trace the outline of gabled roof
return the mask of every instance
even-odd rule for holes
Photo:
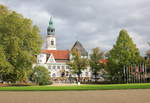
[[[78,50],[78,51],[81,55],[82,56],[88,56],[88,53],[79,41],[76,41],[71,50],[75,50],[74,49]]]
[[[53,55],[54,54],[51,54],[47,61],[47,63],[56,63],[55,59]]]
[[[69,51],[67,50],[41,50],[41,53],[49,54],[53,54],[53,55],[55,59],[56,61],[56,59],[61,60],[68,60],[69,58]]]

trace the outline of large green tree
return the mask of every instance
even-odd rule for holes
[[[87,69],[89,62],[88,64],[88,59],[86,58],[82,58],[79,52],[77,52],[79,51],[75,49],[71,51],[71,55],[72,55],[70,62],[68,64],[70,67],[73,73],[77,75],[77,81],[80,82],[80,78],[83,70],[86,69]]]
[[[0,61],[0,64],[3,64],[0,68],[2,72],[0,72],[1,74],[1,78],[6,78],[2,80],[14,82],[18,81],[23,82],[27,81],[28,77],[32,67],[32,64],[35,60],[35,54],[36,56],[39,52],[42,45],[42,39],[39,33],[41,33],[40,32],[37,26],[33,25],[31,20],[23,17],[22,15],[10,10],[6,7],[2,5],[0,5],[0,44],[1,54],[0,59],[2,59],[2,61]]]
[[[133,42],[132,38],[131,38],[126,30],[121,30],[117,39],[116,43],[113,47],[109,52],[108,57],[108,68],[107,70],[110,75],[111,79],[114,81],[122,81],[123,77],[123,66],[127,66],[132,64],[136,64],[140,63],[143,59],[140,55],[140,53],[138,49],[134,43]]]
[[[11,64],[8,62],[7,61],[6,57],[4,53],[3,47],[1,45],[0,47],[0,80],[5,80],[7,75],[12,72],[12,68],[13,68]]]
[[[100,73],[100,69],[104,68],[103,67],[103,66],[100,62],[100,60],[104,58],[104,52],[102,51],[98,48],[93,48],[92,50],[92,54],[90,56],[90,65],[92,72],[95,77],[95,82],[98,74],[99,71]]]

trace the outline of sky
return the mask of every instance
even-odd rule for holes
[[[56,29],[57,45],[57,49],[70,49],[77,40],[81,42],[83,46],[88,50],[86,51],[91,51],[92,48],[99,47],[104,51],[107,51],[111,49],[115,43],[121,29],[126,29],[139,49],[142,55],[144,55],[146,51],[150,48],[146,42],[150,42],[149,37],[150,39],[150,0],[0,0],[0,4],[6,5],[9,9],[14,10],[21,14],[25,17],[29,18],[33,20],[33,24],[38,25],[41,31],[42,38],[46,38],[46,32],[49,20],[52,15],[53,17],[54,25]]]

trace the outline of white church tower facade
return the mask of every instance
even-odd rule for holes
[[[69,50],[57,50],[56,47],[56,43],[55,30],[52,18],[51,16],[47,30],[46,41],[45,40],[46,46],[46,48],[42,50],[41,51],[39,55],[37,55],[37,63],[32,65],[34,66],[32,67],[39,66],[43,66],[49,70],[50,74],[50,76],[53,82],[60,81],[64,82],[65,81],[67,82],[71,79],[69,78],[73,78],[78,76],[74,74],[72,74],[72,70],[71,70],[69,65],[68,64],[68,63],[71,59],[71,55]],[[75,49],[78,50],[83,58],[87,58],[88,56],[88,54],[85,49],[79,41],[77,41],[74,45],[71,50]],[[88,68],[82,71],[82,75],[81,76],[82,78],[90,80],[92,73],[90,70],[89,66]]]
[[[52,18],[51,16],[49,23],[49,27],[48,25],[47,31],[46,44],[46,49],[49,50],[56,50],[56,43],[55,30]]]

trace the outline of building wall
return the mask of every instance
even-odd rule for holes
[[[42,53],[38,55],[37,58],[37,62],[38,64],[42,64],[46,63],[46,61],[47,57],[46,59],[47,55]]]
[[[46,54],[41,53],[41,55],[40,53],[37,57],[37,64],[33,65],[36,66],[42,66],[46,67],[49,71],[50,72],[50,76],[51,78],[55,78],[62,77],[62,72],[66,72],[65,73],[64,77],[69,77],[71,75],[73,77],[77,77],[77,75],[72,73],[71,69],[70,69],[69,65],[67,65],[68,60],[67,60],[64,62],[58,62],[58,59],[56,63],[46,63]],[[90,67],[88,67],[88,68],[82,71],[81,77],[91,77],[92,73],[91,75]]]
[[[68,65],[65,63],[49,63],[43,64],[39,63],[41,64],[34,64],[37,66],[43,66],[48,69],[48,70],[50,73],[50,77],[55,77],[53,78],[57,77],[61,77],[62,70],[63,72],[64,70],[66,74],[67,71],[70,75],[70,70]],[[68,76],[66,75],[64,76],[68,77],[69,75]]]
[[[46,39],[46,46],[47,50],[56,50],[56,39],[54,35],[48,35]],[[53,44],[51,43],[53,40]]]

